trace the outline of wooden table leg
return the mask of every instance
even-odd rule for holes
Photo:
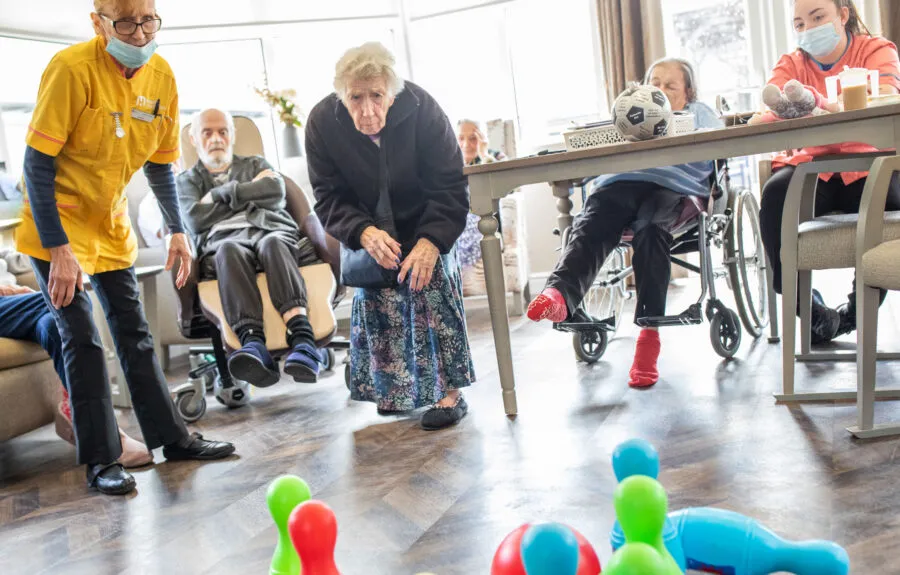
[[[564,237],[565,231],[572,225],[574,218],[571,214],[574,205],[571,199],[571,195],[572,181],[565,180],[551,183],[553,194],[557,199],[557,208],[559,212],[557,228],[559,230],[561,241]]]
[[[481,243],[485,277],[494,339],[505,411],[507,415],[517,415],[517,405],[509,323],[506,301],[506,293],[500,239],[497,234],[500,222],[491,214],[482,216],[478,227],[483,236]]]

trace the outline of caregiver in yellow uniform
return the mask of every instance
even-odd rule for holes
[[[224,458],[235,451],[230,443],[206,441],[198,434],[190,435],[174,408],[143,311],[134,266],[138,247],[128,214],[124,188],[138,168],[144,169],[172,235],[166,269],[179,263],[178,285],[183,285],[191,266],[191,251],[184,234],[171,165],[179,156],[179,113],[175,79],[169,65],[155,53],[155,35],[162,25],[153,0],[95,0],[91,17],[97,37],[59,52],[44,71],[28,135],[24,170],[28,199],[16,237],[18,250],[30,256],[42,291],[56,318],[62,342],[79,463],[86,465],[88,485],[108,494],[126,494],[135,488],[134,478],[117,463],[121,447],[111,400],[103,349],[81,279],[86,273],[103,307],[133,401],[134,410],[148,448],[161,447],[167,460]]]

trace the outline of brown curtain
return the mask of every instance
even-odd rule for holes
[[[896,0],[882,0],[880,3],[882,26],[882,32],[885,37],[900,45],[900,3]]]
[[[664,55],[664,42],[661,7],[660,0],[597,0],[603,70],[606,80],[608,100],[611,104],[625,88],[628,82],[642,80],[647,67],[654,61]]]

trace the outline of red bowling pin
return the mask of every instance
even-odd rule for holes
[[[326,505],[319,501],[311,500],[297,506],[291,513],[288,523],[288,529],[292,543],[298,554],[302,566],[301,575],[340,575],[334,560],[337,535],[337,522],[334,512]]]

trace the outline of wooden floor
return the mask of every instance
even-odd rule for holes
[[[472,312],[470,329],[479,383],[467,393],[472,413],[459,427],[437,433],[422,432],[413,419],[379,417],[371,404],[349,403],[342,375],[335,373],[314,386],[284,382],[256,395],[251,406],[230,412],[214,403],[197,428],[211,437],[235,441],[239,455],[222,462],[168,464],[157,451],[158,465],[137,472],[138,493],[123,499],[88,493],[71,447],[56,438],[49,428],[0,445],[0,574],[75,574],[266,574],[276,538],[264,501],[267,485],[280,474],[299,474],[337,513],[340,527],[337,560],[344,575],[487,574],[493,552],[504,535],[525,521],[556,520],[574,525],[594,543],[604,563],[609,558],[608,535],[614,516],[611,499],[615,484],[608,457],[619,442],[638,435],[658,445],[671,508],[711,505],[748,513],[788,538],[831,538],[848,548],[856,575],[900,574],[900,470],[895,459],[900,440],[855,442],[844,429],[856,418],[854,405],[819,404],[794,407],[775,404],[770,394],[780,386],[780,346],[746,338],[736,360],[723,364],[711,350],[707,326],[669,329],[663,333],[662,381],[650,391],[631,391],[626,384],[636,330],[628,325],[610,345],[603,362],[591,367],[575,364],[570,337],[522,320],[512,321],[520,415],[512,421],[503,415],[487,312]],[[856,385],[852,363],[798,367],[799,387],[827,388]],[[878,417],[900,417],[896,402],[879,405]],[[879,373],[882,384],[896,377],[898,364],[885,364]],[[896,328],[885,326],[886,347],[900,348]],[[137,430],[128,413],[119,415],[129,433]]]

